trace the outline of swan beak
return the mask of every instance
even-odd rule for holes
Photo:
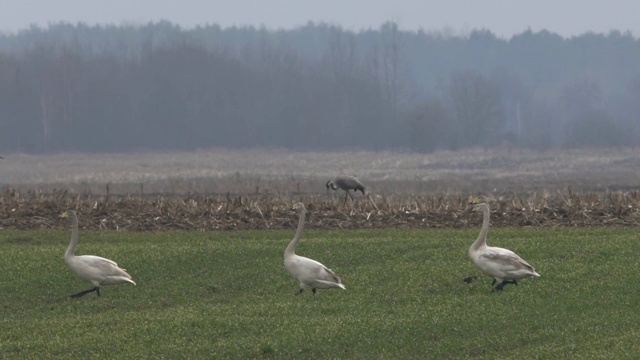
[[[479,198],[478,197],[474,197],[468,204],[467,211],[470,212],[476,211],[476,205],[477,205],[481,202]]]

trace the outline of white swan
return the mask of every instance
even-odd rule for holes
[[[302,203],[297,203],[292,208],[297,211],[299,218],[299,223],[294,237],[288,245],[284,253],[284,264],[286,269],[293,277],[299,281],[300,285],[299,291],[295,294],[301,294],[307,286],[311,287],[314,295],[318,289],[340,288],[346,291],[346,287],[341,283],[341,279],[332,271],[317,261],[304,257],[295,254],[296,247],[302,235],[304,226],[306,209]]]
[[[94,291],[100,296],[100,285],[113,285],[127,283],[136,284],[128,273],[111,260],[97,256],[89,255],[75,256],[74,253],[78,240],[78,218],[74,210],[67,210],[59,218],[71,218],[72,222],[72,234],[70,243],[65,253],[64,258],[67,263],[74,272],[82,279],[91,282],[94,286],[93,288],[71,295],[74,298],[80,297]]]
[[[493,291],[501,291],[505,285],[511,283],[517,285],[517,280],[529,277],[538,277],[540,276],[532,266],[515,253],[507,249],[496,247],[490,247],[486,245],[486,238],[488,233],[490,221],[490,213],[489,206],[485,203],[481,203],[476,199],[469,205],[473,205],[472,210],[483,213],[483,222],[481,231],[478,237],[469,249],[469,255],[472,260],[479,269],[484,273],[490,276],[494,279],[492,285],[499,282]]]

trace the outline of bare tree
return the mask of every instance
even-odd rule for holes
[[[451,139],[454,135],[454,130],[451,124],[450,117],[448,111],[444,103],[434,96],[428,96],[422,103],[417,106],[407,114],[405,124],[406,139],[405,145],[411,149],[418,151],[430,152],[438,149],[449,148],[451,143]]]
[[[388,22],[383,24],[380,31],[383,43],[382,60],[382,67],[381,67],[383,83],[383,87],[387,100],[391,107],[393,120],[396,120],[399,109],[399,98],[402,90],[401,75],[403,57],[403,41],[402,34],[397,24],[393,22]]]
[[[455,120],[459,128],[460,140],[465,146],[482,145],[487,145],[499,135],[504,118],[503,110],[501,106],[499,87],[484,76],[471,70],[453,74],[450,85],[450,92]]]

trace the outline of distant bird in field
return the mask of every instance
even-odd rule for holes
[[[70,218],[72,221],[72,234],[70,243],[65,253],[64,258],[67,263],[74,272],[82,279],[91,282],[94,286],[93,288],[71,295],[72,298],[78,298],[94,291],[100,296],[100,285],[114,285],[126,283],[136,284],[128,273],[111,260],[93,255],[87,255],[75,256],[74,254],[78,239],[78,218],[74,210],[67,210],[59,218]]]
[[[341,280],[333,271],[317,261],[304,257],[295,254],[296,247],[302,236],[305,219],[306,209],[302,203],[297,203],[292,208],[297,211],[299,218],[299,223],[294,237],[285,249],[284,256],[284,264],[286,269],[290,275],[299,281],[299,290],[296,295],[301,294],[307,286],[311,287],[314,295],[316,294],[316,289],[340,288],[346,291],[346,287],[341,282]]]
[[[364,196],[365,192],[365,188],[361,182],[354,176],[344,175],[338,175],[334,180],[330,180],[326,183],[327,193],[330,188],[334,190],[342,189],[346,192],[345,199],[346,204],[347,194],[353,201],[353,197],[349,191],[354,189],[354,192],[361,191]]]
[[[540,276],[532,266],[515,253],[507,249],[496,247],[490,247],[486,245],[486,238],[488,233],[490,222],[490,213],[489,206],[485,203],[481,203],[478,199],[474,199],[470,205],[472,205],[471,211],[481,212],[483,215],[483,222],[481,231],[478,237],[469,249],[469,255],[472,260],[480,269],[483,273],[493,278],[492,287],[496,282],[500,283],[492,290],[497,291],[501,291],[506,284],[511,284],[518,285],[517,280],[529,277],[538,277]],[[470,278],[465,279],[465,282],[470,282],[474,279]]]

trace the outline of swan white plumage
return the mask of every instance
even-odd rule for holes
[[[469,256],[476,266],[484,273],[494,279],[492,285],[498,282],[498,285],[492,290],[497,291],[501,291],[505,285],[510,283],[517,285],[517,280],[529,277],[538,277],[540,276],[530,264],[513,252],[507,249],[487,246],[486,241],[490,223],[490,213],[489,206],[485,203],[480,202],[477,198],[471,203],[472,211],[481,212],[483,216],[483,222],[481,231],[478,237],[469,249]]]
[[[59,218],[70,218],[72,221],[72,234],[70,243],[65,253],[64,258],[71,269],[82,279],[91,282],[94,286],[93,288],[71,295],[74,298],[80,297],[94,291],[100,296],[100,285],[114,285],[126,283],[136,284],[126,270],[119,267],[114,261],[101,257],[90,255],[75,256],[74,254],[78,239],[78,218],[74,210],[67,210]]]
[[[341,280],[333,271],[317,261],[304,257],[295,254],[295,250],[303,232],[306,210],[302,203],[297,203],[292,208],[297,211],[299,218],[299,223],[294,237],[285,249],[284,256],[284,264],[286,269],[290,275],[299,281],[300,286],[299,291],[295,294],[301,294],[307,286],[311,287],[314,295],[318,289],[340,288],[346,291],[346,287],[341,282]]]

